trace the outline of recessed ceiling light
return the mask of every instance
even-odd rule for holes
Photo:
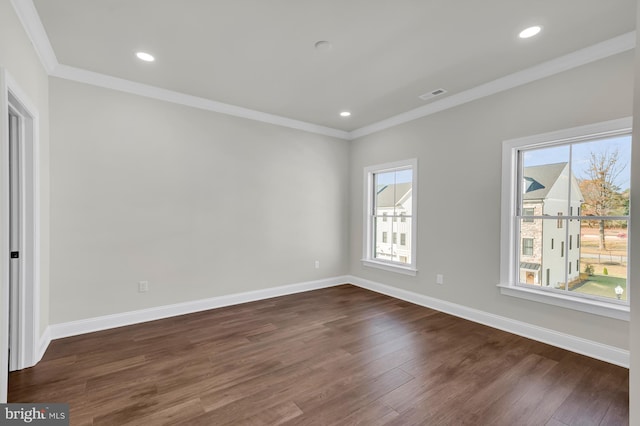
[[[519,37],[524,39],[532,37],[536,35],[540,32],[542,28],[539,26],[532,26],[523,30],[519,33]]]
[[[136,55],[140,60],[147,62],[152,62],[155,60],[154,56],[148,53],[144,52],[137,52]]]
[[[342,111],[344,112],[340,112],[340,116],[343,117],[349,117],[351,114],[351,112],[347,111]]]

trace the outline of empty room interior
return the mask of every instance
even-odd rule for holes
[[[497,424],[502,425],[640,425],[640,299],[634,287],[640,274],[640,233],[630,223],[640,220],[640,156],[633,110],[640,107],[640,63],[636,57],[636,0],[340,1],[0,0],[0,273],[0,403],[64,404],[71,425],[319,425]]]

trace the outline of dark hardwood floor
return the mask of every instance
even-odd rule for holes
[[[628,370],[576,354],[352,286],[329,288],[53,341],[41,362],[35,367],[10,374],[9,402],[69,402],[72,425],[344,425],[351,424],[374,425],[628,425]]]

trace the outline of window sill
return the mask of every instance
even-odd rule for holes
[[[516,286],[505,284],[498,284],[501,294],[562,307],[620,320],[630,321],[630,310],[628,306],[621,305],[576,297],[568,295],[553,293],[541,290]]]
[[[398,273],[406,275],[415,276],[417,275],[417,269],[411,267],[398,265],[390,263],[384,262],[375,261],[366,259],[361,259],[362,263],[364,266],[376,268]]]

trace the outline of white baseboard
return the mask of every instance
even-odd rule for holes
[[[281,296],[340,285],[349,281],[343,276],[270,288],[266,289],[234,294],[199,300],[121,313],[57,324],[49,326],[50,339],[56,339],[140,323],[217,308],[239,304]]]
[[[47,327],[42,335],[39,340],[37,351],[35,355],[37,357],[33,361],[33,365],[37,364],[43,357],[52,339],[51,336],[51,328]]]
[[[535,340],[623,367],[629,368],[630,360],[630,355],[629,351],[530,324],[467,307],[372,281],[353,276],[347,276],[348,282],[363,288],[433,309],[511,333]]]
[[[356,286],[433,309],[508,332],[545,343],[620,366],[629,368],[630,358],[629,351],[504,317],[427,296],[354,276],[341,276],[326,279],[271,288],[158,307],[51,325],[41,337],[37,361],[41,359],[51,340],[129,325],[217,308],[329,287],[350,283]]]

